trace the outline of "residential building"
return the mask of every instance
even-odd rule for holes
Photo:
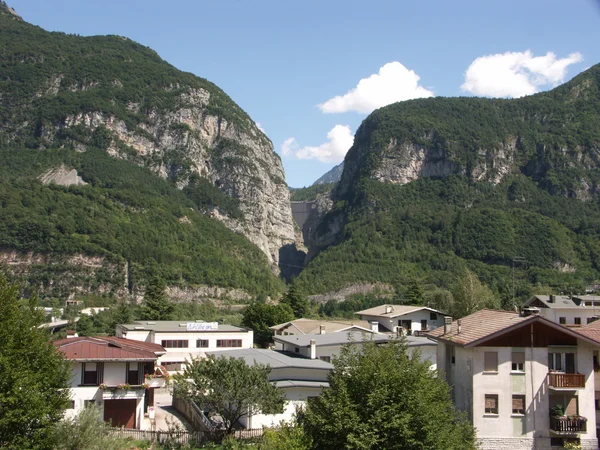
[[[594,378],[593,355],[600,345],[598,340],[582,333],[578,329],[565,327],[537,314],[528,315],[504,311],[483,310],[453,322],[449,318],[444,326],[427,333],[429,337],[437,342],[437,360],[438,368],[452,388],[454,401],[457,408],[466,412],[476,428],[481,450],[505,448],[517,450],[548,449],[554,446],[562,446],[565,440],[579,441],[584,449],[596,449],[598,445],[595,426],[596,414],[594,399],[595,383]],[[564,415],[559,414],[557,409],[564,409]]]
[[[411,305],[397,305],[385,304],[354,313],[362,320],[378,325],[379,332],[397,332],[402,331],[407,334],[412,334],[418,332],[432,330],[444,324],[445,314],[433,309],[427,307]]]
[[[274,331],[274,336],[298,335],[317,334],[321,334],[352,331],[377,332],[379,328],[366,321],[358,320],[335,320],[311,319],[302,318],[275,325],[269,328]]]
[[[271,369],[269,380],[283,390],[286,400],[283,413],[269,415],[261,414],[243,418],[240,422],[246,429],[255,429],[265,427],[271,427],[279,425],[282,421],[289,422],[292,418],[297,408],[303,407],[309,398],[318,396],[324,388],[328,387],[328,374],[333,367],[330,363],[317,359],[310,359],[299,357],[294,357],[284,353],[272,350],[248,348],[225,351],[208,351],[205,355],[225,356],[244,359],[248,365],[261,364],[268,364]]]
[[[361,345],[365,340],[369,341],[373,341],[377,344],[384,344],[398,339],[396,335],[391,334],[371,333],[367,333],[356,331],[350,331],[346,332],[341,332],[325,334],[292,335],[284,336],[274,336],[275,350],[281,351],[312,359],[320,359],[327,362],[331,362],[340,352],[343,346],[348,344],[357,345]],[[407,336],[405,340],[408,347],[409,357],[418,348],[421,353],[421,359],[430,361],[434,370],[436,363],[436,352],[437,344],[426,337]]]
[[[522,308],[537,309],[540,315],[556,323],[567,326],[582,326],[597,320],[600,315],[600,297],[589,295],[578,296],[548,295],[535,295],[528,300]]]
[[[116,336],[139,341],[159,344],[166,350],[166,354],[159,356],[158,363],[169,371],[184,371],[186,358],[202,356],[208,350],[230,350],[242,348],[253,348],[253,331],[245,328],[213,322],[195,321],[191,322],[173,321],[137,321],[131,324],[119,324],[116,328]]]
[[[154,389],[165,386],[165,374],[155,367],[156,361],[165,351],[160,345],[112,337],[74,337],[55,341],[54,344],[72,364],[71,390],[71,407],[67,410],[66,417],[72,417],[87,405],[92,404],[98,406],[102,418],[114,426],[136,429],[141,429],[144,415],[154,404]]]

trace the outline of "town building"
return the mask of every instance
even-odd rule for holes
[[[579,329],[565,327],[537,314],[523,314],[485,309],[453,322],[449,317],[444,326],[430,332],[426,335],[437,342],[437,366],[452,388],[453,399],[457,408],[466,412],[475,427],[481,450],[493,450],[505,448],[520,450],[560,448],[566,440],[581,442],[583,449],[597,449],[596,426],[596,406],[594,400],[595,383],[593,357],[600,345],[596,338],[579,332]]]
[[[349,344],[362,346],[363,342],[370,341],[380,344],[392,342],[398,339],[397,334],[367,333],[356,331],[321,334],[274,336],[274,349],[303,357],[313,359],[320,359],[327,362],[332,362],[339,354],[343,346]],[[435,370],[437,344],[426,337],[406,336],[405,341],[408,348],[408,355],[411,356],[415,350],[419,348],[421,360],[429,360]]]
[[[297,408],[304,407],[309,398],[318,396],[324,388],[329,387],[328,374],[333,367],[330,363],[317,359],[311,359],[291,356],[285,353],[272,350],[248,348],[225,351],[206,351],[207,356],[214,355],[215,357],[224,356],[244,359],[247,364],[251,366],[255,364],[268,364],[271,369],[268,380],[283,390],[286,400],[283,413],[270,415],[262,414],[246,417],[241,420],[241,425],[247,429],[255,429],[278,426],[282,422],[290,422]]]
[[[253,348],[253,331],[249,329],[215,322],[193,321],[188,322],[182,321],[137,321],[130,324],[119,324],[116,328],[116,336],[133,340],[157,344],[163,347],[167,352],[159,357],[158,363],[169,371],[181,371],[185,369],[185,361],[191,357],[203,356],[206,351],[213,350],[230,350],[242,348]]]
[[[312,319],[301,318],[269,327],[273,332],[275,336],[298,335],[321,334],[352,331],[373,332],[377,332],[379,328],[366,321],[358,320],[334,320]]]
[[[155,366],[157,358],[166,352],[160,345],[112,337],[74,337],[55,341],[54,344],[72,364],[71,391],[71,404],[66,413],[66,417],[73,417],[87,405],[95,405],[100,411],[101,417],[113,426],[135,429],[142,429],[144,416],[154,405],[154,389],[166,386],[166,374]]]
[[[554,295],[534,295],[523,306],[523,308],[534,310],[542,316],[556,323],[567,326],[580,326],[588,324],[596,320],[600,317],[600,297],[591,295],[574,296]]]
[[[377,325],[379,332],[402,332],[405,334],[412,334],[416,332],[429,331],[443,325],[445,314],[433,309],[427,307],[411,305],[397,305],[385,304],[354,313],[359,316],[361,320],[370,322],[372,326]]]

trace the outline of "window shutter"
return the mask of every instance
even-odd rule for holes
[[[496,407],[496,400],[494,397],[490,396],[486,396],[485,401],[485,408],[495,409]]]
[[[485,352],[484,355],[484,371],[487,372],[497,372],[498,368],[498,356],[497,352]]]
[[[512,355],[512,362],[516,364],[524,364],[525,360],[525,353],[523,352],[513,352]]]
[[[513,413],[519,413],[524,412],[525,408],[525,401],[524,396],[518,395],[514,395],[512,399],[512,405]]]

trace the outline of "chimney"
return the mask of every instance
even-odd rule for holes
[[[376,321],[372,321],[374,322],[370,322],[371,327],[371,331],[375,333],[378,333],[379,331],[379,323]]]
[[[452,326],[452,317],[448,316],[445,316],[444,319],[444,334],[446,334],[450,333]]]
[[[548,302],[551,303],[555,303],[555,295],[549,295],[549,299]]]
[[[316,359],[316,341],[313,339],[311,339],[310,342],[310,359]]]
[[[385,314],[390,314],[392,311],[392,306],[390,305],[386,305],[385,308]]]
[[[326,334],[326,326],[324,325],[320,325],[319,332],[319,334],[324,335],[322,334]]]
[[[458,334],[460,334],[461,330],[461,319],[458,319],[457,322]]]

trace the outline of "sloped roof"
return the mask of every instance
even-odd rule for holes
[[[272,368],[306,368],[328,370],[333,368],[333,364],[317,359],[309,359],[301,357],[296,357],[280,352],[273,350],[251,348],[249,349],[223,350],[219,351],[207,351],[205,355],[226,356],[244,359],[248,365],[253,365],[257,363],[267,364]]]
[[[349,329],[349,328],[356,327],[362,328],[370,332],[372,327],[368,321],[354,320],[345,321],[341,320],[331,321],[300,318],[295,320],[279,324],[269,327],[272,330],[277,331],[286,329],[290,327],[294,327],[303,334],[315,334],[320,332],[320,327],[325,326],[326,333],[333,333]]]
[[[225,324],[218,324],[218,330],[204,330],[200,331],[196,330],[188,331],[187,326],[188,322],[184,321],[154,321],[140,320],[129,324],[118,324],[118,326],[129,331],[153,331],[156,333],[166,332],[171,333],[207,333],[230,332],[242,332],[247,333],[249,329],[241,327]],[[192,320],[188,323],[201,323],[204,321],[194,321]]]
[[[314,339],[317,346],[344,345],[351,342],[362,343],[364,334],[366,340],[381,343],[389,342],[398,339],[395,335],[375,333],[371,333],[367,334],[359,331],[350,331],[346,332],[341,332],[325,334],[288,335],[286,336],[274,336],[273,341],[291,344],[300,347],[306,347],[310,346],[310,341]]]
[[[558,295],[554,295],[554,301],[550,302],[550,295],[533,295],[523,306],[528,306],[536,303],[539,305],[541,302],[541,306],[552,309],[574,309],[585,308],[585,305],[583,303],[579,304],[575,303],[571,297]]]
[[[364,310],[356,312],[355,315],[363,315],[378,316],[387,317],[391,318],[407,314],[412,312],[419,311],[424,309],[438,314],[445,315],[439,311],[427,307],[414,305],[394,305],[386,304]],[[391,312],[386,312],[386,308],[391,307]]]
[[[77,361],[155,361],[158,355],[166,353],[164,348],[157,344],[135,341],[122,338],[106,337],[76,337],[54,341],[53,344],[64,354],[67,359]]]
[[[523,316],[517,313],[506,311],[483,309],[461,319],[461,329],[459,334],[458,329],[458,321],[453,321],[449,333],[444,333],[444,326],[438,328],[427,333],[426,336],[434,340],[451,342],[460,346],[471,347],[485,342],[488,340],[501,335],[525,325],[536,321],[540,321],[547,325],[573,337],[584,339],[595,344],[600,343],[600,341],[581,333],[577,330],[565,327],[549,320],[539,315]]]

